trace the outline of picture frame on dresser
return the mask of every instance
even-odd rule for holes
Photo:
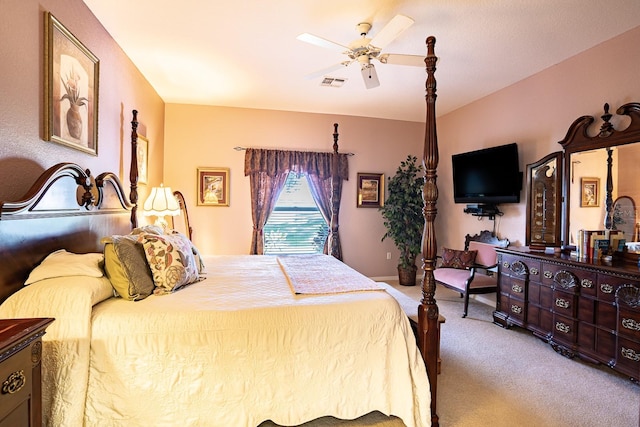
[[[97,156],[98,152],[98,127],[99,59],[54,16],[49,12],[45,12],[45,38],[44,61],[45,67],[44,140],[57,143]]]

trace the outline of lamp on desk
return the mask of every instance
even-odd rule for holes
[[[162,227],[164,231],[168,224],[164,216],[175,216],[180,214],[180,207],[178,201],[174,196],[170,187],[164,187],[161,183],[161,187],[153,187],[150,194],[145,201],[143,207],[145,217],[146,216],[156,216],[157,218],[155,225]]]

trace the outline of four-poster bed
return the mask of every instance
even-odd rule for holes
[[[82,425],[100,420],[105,425],[157,425],[178,420],[184,425],[217,425],[256,425],[267,418],[284,425],[299,424],[328,414],[348,420],[375,411],[397,416],[408,426],[438,425],[435,402],[437,386],[438,308],[434,298],[435,233],[437,145],[435,127],[435,38],[427,38],[427,114],[424,158],[425,174],[425,223],[423,243],[423,296],[418,309],[418,348],[408,318],[394,299],[372,282],[342,293],[301,295],[291,293],[292,281],[316,280],[310,287],[336,283],[344,287],[369,280],[332,257],[321,256],[281,262],[275,257],[250,255],[205,257],[206,278],[167,295],[153,295],[136,302],[114,297],[109,277],[66,276],[60,272],[25,287],[25,280],[49,253],[63,249],[74,254],[103,253],[103,237],[128,235],[137,225],[137,110],[132,113],[130,195],[128,200],[116,175],[107,172],[93,177],[90,171],[71,163],[59,163],[43,173],[20,201],[0,204],[0,255],[5,262],[0,275],[0,318],[35,317],[56,317],[43,342],[43,391],[44,421],[49,425]],[[338,227],[337,215],[332,215],[330,247],[336,246]],[[309,278],[303,272],[312,267],[328,273]],[[338,156],[337,124],[334,131],[334,162]],[[137,229],[146,245],[149,231]]]

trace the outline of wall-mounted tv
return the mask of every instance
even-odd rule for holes
[[[520,192],[522,188],[522,174],[519,169],[519,163],[517,143],[508,144],[459,154],[452,155],[454,194],[454,203],[484,204],[493,205],[503,203],[518,203],[520,199]]]

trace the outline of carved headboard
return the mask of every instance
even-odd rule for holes
[[[37,178],[31,188],[21,200],[10,202],[0,201],[0,302],[21,288],[30,271],[50,253],[61,248],[76,253],[101,252],[103,248],[100,242],[102,237],[113,234],[125,234],[131,231],[131,216],[132,206],[125,197],[123,188],[117,176],[112,173],[103,173],[94,178],[90,172],[73,163],[60,163],[50,168]]]

